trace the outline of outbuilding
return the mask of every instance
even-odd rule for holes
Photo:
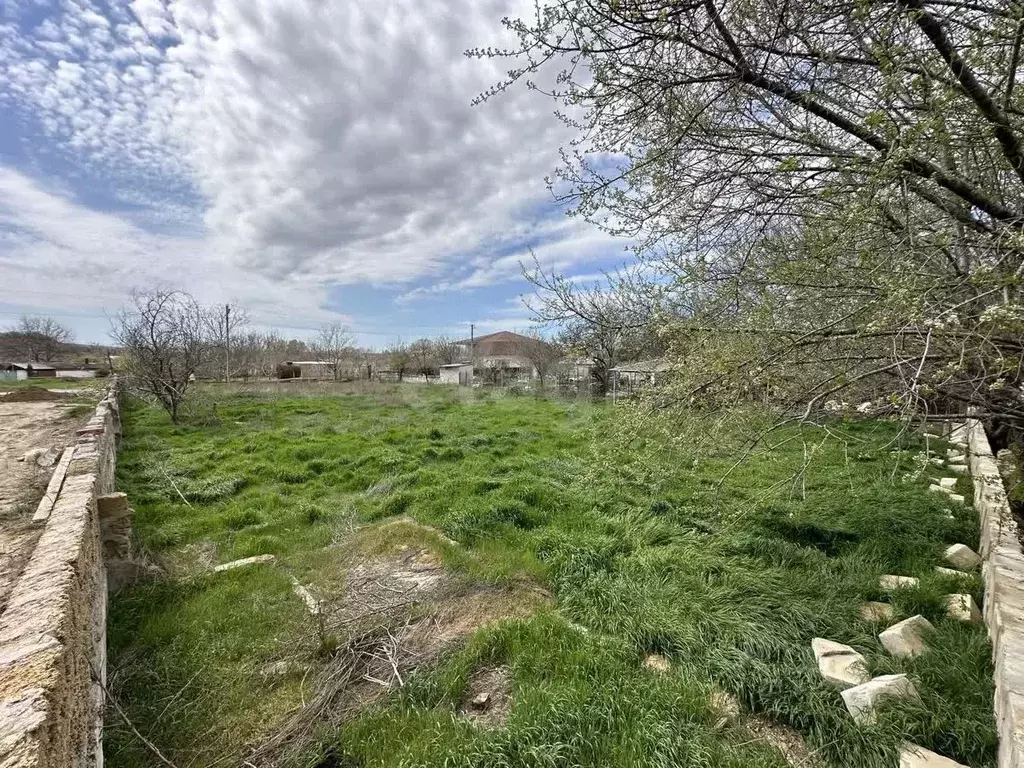
[[[34,378],[56,378],[57,372],[55,367],[41,363],[12,363],[0,363],[0,380],[4,379],[9,380],[22,380]]]
[[[455,384],[465,386],[472,385],[474,374],[473,363],[466,363],[457,363],[447,364],[439,366],[441,383]]]

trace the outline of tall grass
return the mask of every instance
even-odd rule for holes
[[[114,599],[111,617],[112,684],[139,729],[180,764],[212,766],[272,729],[282,713],[302,703],[302,668],[313,657],[308,622],[282,570],[262,569],[215,577],[187,575],[199,552],[217,561],[273,552],[286,570],[323,591],[337,587],[335,548],[354,527],[402,513],[435,527],[464,546],[443,552],[447,565],[468,579],[495,583],[534,579],[552,590],[556,605],[534,617],[481,630],[466,649],[413,677],[385,706],[366,713],[338,733],[327,730],[304,764],[387,766],[783,766],[781,755],[722,722],[709,703],[712,689],[737,696],[744,708],[799,730],[829,766],[893,766],[900,740],[909,739],[974,767],[992,765],[995,742],[989,650],[984,631],[944,617],[941,595],[967,589],[981,602],[981,583],[956,584],[934,572],[946,544],[978,544],[973,513],[925,490],[934,472],[913,459],[922,446],[906,436],[895,453],[895,429],[883,423],[834,424],[810,460],[800,435],[730,471],[736,455],[732,447],[711,458],[690,456],[675,446],[646,452],[639,467],[633,445],[608,443],[613,410],[584,403],[471,394],[441,387],[392,387],[340,397],[286,397],[241,391],[218,405],[215,420],[173,427],[153,408],[128,407],[117,479],[136,509],[136,532],[154,557],[178,567],[176,579],[131,588]],[[873,727],[854,727],[835,689],[820,680],[809,647],[814,635],[849,643],[863,652],[873,673],[909,672],[923,699],[889,708]],[[857,611],[861,600],[883,598],[876,585],[882,572],[921,576],[921,587],[894,596],[898,619],[921,612],[936,625],[928,654],[906,662],[889,658]],[[471,671],[495,663],[512,669],[514,704],[505,728],[479,729],[453,714]],[[126,728],[114,726],[107,733],[108,760],[115,767],[157,764]],[[668,675],[653,673],[639,663],[649,651],[666,655],[674,665]],[[268,676],[265,668],[281,657],[298,660],[293,673]],[[822,434],[808,427],[804,436],[818,444]]]

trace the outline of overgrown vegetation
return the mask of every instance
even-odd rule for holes
[[[974,408],[1013,437],[1024,435],[1021,332],[1024,328],[1024,92],[1021,88],[1024,5],[1018,0],[902,0],[866,3],[701,0],[697,2],[560,0],[538,3],[522,17],[503,22],[519,41],[511,50],[476,50],[471,55],[502,58],[509,77],[481,98],[491,97],[516,82],[549,94],[574,136],[551,187],[577,214],[634,242],[638,260],[590,293],[555,275],[529,275],[539,290],[537,318],[555,322],[609,356],[608,340],[656,332],[674,364],[662,411],[673,405],[714,409],[728,416],[734,403],[765,402],[784,414],[813,413],[828,401],[866,402],[907,416]]]
[[[306,766],[785,766],[781,754],[725,721],[711,701],[713,690],[729,691],[748,710],[798,730],[828,766],[892,767],[899,742],[908,739],[977,768],[994,764],[991,674],[985,631],[944,617],[940,596],[968,589],[980,603],[982,586],[973,576],[964,587],[934,572],[945,545],[958,541],[977,546],[973,513],[925,490],[936,469],[920,459],[924,441],[879,422],[831,422],[829,442],[819,427],[793,427],[777,440],[779,446],[732,469],[738,446],[723,442],[715,455],[697,459],[675,444],[621,445],[606,438],[614,410],[593,404],[408,385],[355,395],[313,398],[236,394],[217,406],[215,419],[174,427],[156,407],[127,406],[117,482],[133,501],[138,538],[169,577],[129,588],[112,601],[110,627],[110,686],[138,730],[179,766],[236,765],[312,695],[309,684],[348,638],[321,636],[288,582],[291,574],[325,597],[342,588],[339,563],[357,540],[364,553],[396,547],[385,528],[365,527],[400,514],[434,527],[460,545],[429,544],[459,580],[498,586],[537,582],[553,596],[531,616],[482,628],[463,649],[411,674],[383,703],[356,716],[339,731],[324,727],[296,764]],[[910,672],[923,700],[891,708],[872,727],[854,727],[836,690],[819,679],[809,645],[815,635],[849,643],[866,654],[872,673]],[[898,619],[921,612],[937,626],[929,653],[905,662],[886,655],[857,610],[862,599],[879,599],[878,575],[917,575],[922,585],[894,596]],[[455,714],[472,673],[500,665],[511,672],[512,704],[504,727],[483,728]],[[106,757],[115,768],[160,764],[115,715],[109,715]],[[209,565],[265,552],[277,555],[278,565],[211,575]],[[673,668],[663,675],[641,665],[652,651],[667,656]],[[266,672],[284,658],[290,665],[282,675]]]

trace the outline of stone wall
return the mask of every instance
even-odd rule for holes
[[[103,558],[97,498],[113,490],[119,422],[116,379],[79,436],[62,484],[51,509],[37,523],[45,527],[0,619],[0,768],[90,768],[102,766],[101,732],[105,667],[107,584]]]
[[[985,598],[984,615],[993,649],[995,692],[995,711],[999,736],[998,768],[1014,768],[1024,765],[1024,560],[1016,522],[1012,514],[997,464],[981,422],[973,419],[967,422],[964,437],[969,449],[971,473],[974,486],[974,504],[980,518]],[[955,428],[953,438],[959,437]]]

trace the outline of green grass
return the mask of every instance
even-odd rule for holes
[[[807,453],[823,436],[815,427],[781,436],[781,449],[752,457],[720,482],[736,459],[735,447],[723,445],[719,456],[694,457],[674,446],[650,446],[641,454],[612,438],[613,410],[599,405],[484,394],[437,387],[405,386],[344,397],[228,395],[202,424],[173,426],[154,408],[126,406],[117,481],[136,509],[135,530],[144,545],[175,577],[127,589],[113,600],[109,635],[112,686],[138,729],[180,765],[211,766],[264,736],[305,695],[300,674],[270,679],[260,671],[287,653],[315,655],[301,603],[291,593],[285,570],[314,585],[331,585],[334,545],[356,526],[403,513],[436,528],[464,546],[444,549],[445,563],[467,578],[500,584],[533,579],[551,589],[555,605],[530,619],[511,621],[477,632],[466,648],[413,675],[404,689],[336,733],[326,728],[304,765],[313,767],[328,750],[344,766],[784,766],[778,753],[719,723],[707,700],[714,687],[731,692],[747,709],[799,730],[830,766],[893,766],[899,741],[908,739],[977,768],[994,764],[991,670],[985,631],[944,617],[941,595],[965,589],[933,572],[949,542],[978,543],[972,510],[957,508],[925,489],[935,473],[914,462],[918,440],[904,437],[900,453],[893,425],[867,422],[830,425],[836,438]],[[815,635],[849,643],[864,653],[874,674],[909,671],[923,700],[891,707],[873,727],[854,727],[836,690],[819,680],[809,645]],[[921,587],[894,596],[898,619],[921,612],[937,627],[929,652],[913,660],[892,660],[856,611],[861,600],[882,598],[876,583],[883,572],[921,576]],[[514,704],[506,728],[480,729],[451,714],[473,669],[501,662],[513,671]],[[108,761],[115,768],[160,764],[111,713],[105,738]],[[221,562],[260,553],[275,553],[282,566],[218,575],[189,575],[203,555]],[[647,652],[664,653],[674,664],[668,675],[653,674],[639,664]],[[966,586],[981,604],[980,579]]]
[[[105,378],[77,379],[41,378],[31,378],[22,380],[0,379],[0,391],[8,391],[28,387],[38,387],[48,389],[103,389],[110,381]]]

